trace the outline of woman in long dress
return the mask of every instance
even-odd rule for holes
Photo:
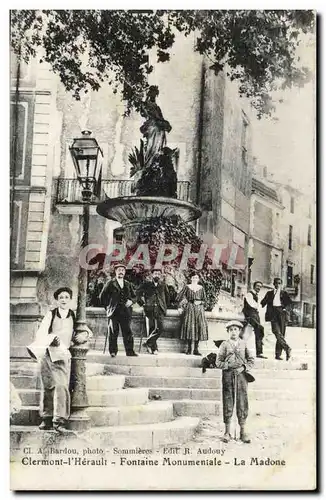
[[[203,287],[199,283],[199,277],[198,273],[194,272],[191,277],[191,283],[185,286],[178,296],[177,301],[183,309],[183,314],[180,338],[187,342],[187,347],[186,354],[191,354],[192,342],[194,342],[194,346],[193,355],[202,355],[198,350],[199,341],[204,341],[208,340],[208,327],[205,315],[204,305],[205,299],[205,292]]]

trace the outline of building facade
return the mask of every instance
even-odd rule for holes
[[[250,237],[248,259],[249,275],[248,284],[251,285],[257,280],[261,280],[267,288],[276,276],[282,276],[283,262],[283,241],[281,231],[281,224],[283,209],[284,208],[280,202],[276,190],[265,182],[254,176],[252,183],[252,188],[250,218]]]
[[[52,302],[52,292],[59,286],[66,285],[72,288],[76,298],[80,236],[81,195],[68,148],[84,128],[91,129],[103,151],[104,157],[102,177],[102,192],[111,197],[130,194],[130,168],[128,156],[134,146],[139,146],[141,118],[137,112],[123,118],[124,109],[119,98],[106,86],[80,102],[74,100],[45,65],[32,61],[29,65],[21,64],[12,55],[11,62],[11,292],[11,308],[13,345],[24,345],[33,334],[36,322]],[[194,53],[192,40],[180,38],[175,44],[172,62],[156,66],[151,83],[158,84],[160,91],[158,101],[164,116],[173,126],[167,137],[169,147],[178,149],[177,173],[178,179],[178,198],[198,204],[204,212],[197,225],[198,234],[211,233],[216,239],[237,244],[246,254],[248,245],[251,181],[251,151],[249,111],[243,109],[235,86],[228,81],[224,74],[216,75],[209,70],[204,58]],[[91,209],[89,242],[106,247],[113,239],[114,230],[118,224],[96,215],[95,202]],[[229,269],[226,262],[223,271],[224,297],[234,297],[246,284],[246,271]]]
[[[250,281],[261,280],[264,284],[265,288],[272,287],[273,279],[278,276],[282,278],[284,286],[292,298],[293,306],[289,319],[291,324],[306,327],[316,327],[316,244],[315,201],[313,197],[289,186],[275,181],[273,177],[269,175],[267,169],[256,164],[252,187],[251,205],[249,259],[251,259],[250,276]]]

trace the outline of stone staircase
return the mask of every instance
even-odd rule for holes
[[[125,375],[107,375],[105,365],[101,363],[87,363],[87,388],[89,403],[88,413],[91,420],[91,430],[87,432],[88,439],[97,441],[108,446],[120,446],[128,442],[128,446],[140,446],[152,449],[165,445],[181,443],[190,439],[195,433],[200,421],[198,417],[180,416],[174,413],[173,403],[169,401],[152,401],[149,396],[149,389],[145,387],[130,388],[125,384]],[[12,456],[32,441],[43,439],[44,434],[57,434],[53,431],[43,433],[37,427],[40,422],[39,410],[40,392],[40,379],[37,373],[37,364],[32,362],[11,362],[11,380],[18,392],[22,402],[21,411],[12,418],[10,435]]]
[[[111,358],[108,353],[103,354],[102,346],[96,344],[96,350],[90,350],[87,357],[87,386],[89,401],[88,413],[90,417],[92,427],[88,434],[88,438],[112,446],[141,446],[153,449],[170,444],[180,444],[191,439],[195,434],[201,419],[213,415],[222,416],[221,370],[209,369],[203,375],[200,368],[201,358],[176,352],[177,348],[183,346],[177,339],[160,339],[160,351],[158,357],[142,353],[137,357],[126,357],[121,343],[117,358]],[[315,405],[315,394],[314,351],[311,346],[302,349],[300,345],[293,349],[293,358],[288,362],[274,360],[272,350],[264,352],[270,359],[256,359],[254,375],[257,381],[249,385],[250,412],[268,419],[268,415],[295,415],[299,413],[314,413]],[[33,437],[44,435],[37,426],[40,420],[38,407],[40,398],[40,380],[37,374],[37,364],[31,361],[17,361],[11,360],[11,380],[19,392],[23,405],[21,412],[13,417],[11,428],[11,446],[13,454]],[[200,349],[203,354],[216,350],[213,342],[203,342]],[[136,351],[140,340],[136,339]]]
[[[108,355],[94,351],[89,353],[88,358],[92,363],[96,362],[104,365],[104,373],[112,375],[124,375],[126,388],[148,388],[150,397],[173,403],[174,414],[181,416],[197,416],[202,417],[222,414],[222,397],[221,370],[209,369],[203,375],[200,366],[201,360],[196,356],[172,353],[167,352],[154,356],[144,354],[136,358],[126,357],[122,354],[113,359]],[[313,407],[315,395],[314,390],[314,378],[311,373],[313,369],[305,359],[301,362],[302,357],[299,352],[291,361],[277,361],[273,359],[256,359],[254,372],[256,381],[249,385],[250,408],[254,411],[261,412],[265,410],[269,412],[294,413]]]

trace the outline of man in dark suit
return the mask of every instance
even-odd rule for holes
[[[137,356],[134,350],[134,341],[132,332],[130,326],[132,314],[132,306],[136,299],[136,296],[132,284],[124,279],[126,268],[123,264],[117,264],[115,268],[115,278],[105,284],[100,294],[100,301],[101,305],[107,308],[109,321],[112,320],[112,328],[109,335],[109,351],[112,357],[116,357],[118,350],[117,340],[119,332],[119,326],[121,329],[125,350],[127,356]]]
[[[286,359],[289,360],[291,355],[291,349],[285,340],[286,322],[286,309],[292,302],[289,296],[285,291],[281,289],[282,281],[280,278],[275,278],[273,283],[274,285],[274,290],[268,291],[261,302],[261,306],[263,307],[267,306],[265,317],[265,321],[270,321],[272,330],[276,338],[275,355],[275,359],[280,360],[283,348],[286,353]]]
[[[152,281],[148,281],[141,284],[137,292],[137,302],[144,307],[144,312],[148,321],[148,327],[149,335],[144,345],[149,353],[154,354],[158,353],[157,341],[163,330],[163,319],[165,315],[169,301],[169,290],[166,284],[161,279],[161,269],[153,269],[152,274]]]
[[[267,358],[263,354],[263,346],[264,328],[261,324],[260,319],[258,308],[258,295],[260,291],[262,286],[262,282],[256,281],[253,285],[253,289],[248,292],[244,299],[243,313],[247,322],[253,327],[255,336],[256,357],[261,358]]]

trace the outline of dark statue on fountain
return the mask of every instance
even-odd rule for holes
[[[177,198],[177,178],[174,166],[174,162],[178,152],[177,148],[173,150],[166,146],[166,134],[172,130],[170,123],[164,119],[160,108],[156,103],[156,98],[159,94],[158,86],[151,86],[148,91],[146,100],[142,103],[141,110],[141,115],[147,119],[139,129],[145,139],[140,141],[140,150],[136,146],[133,151],[129,156],[129,160],[132,165],[130,176],[134,178],[132,193],[138,196],[157,196],[173,198]]]

